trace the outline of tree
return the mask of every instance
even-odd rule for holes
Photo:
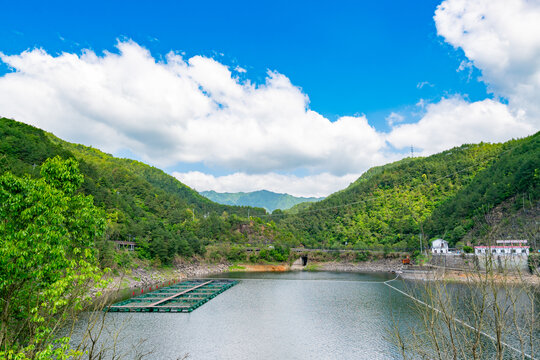
[[[433,272],[425,283],[408,283],[407,294],[387,283],[385,284],[401,292],[413,300],[413,308],[421,323],[420,326],[395,326],[390,331],[390,340],[399,347],[403,359],[453,359],[535,359],[537,354],[539,317],[538,306],[538,290],[534,284],[534,279],[523,273],[515,258],[487,255],[479,257],[468,269],[462,269],[463,283],[457,284],[446,279],[444,272]]]
[[[93,243],[105,229],[105,217],[103,211],[94,206],[92,197],[76,193],[83,180],[75,160],[56,157],[44,162],[41,168],[41,178],[36,180],[29,177],[20,178],[8,173],[0,176],[0,354],[18,354],[19,358],[41,358],[54,352],[70,352],[65,338],[61,347],[53,347],[52,342],[55,332],[62,322],[81,309],[90,300],[89,288],[101,280],[102,273],[97,265]]]

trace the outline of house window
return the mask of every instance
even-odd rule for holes
[[[496,254],[497,250],[493,249],[492,252],[494,254]]]

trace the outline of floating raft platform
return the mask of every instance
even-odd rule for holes
[[[114,304],[104,310],[111,312],[191,312],[226,290],[238,283],[238,281],[225,279],[207,280],[197,280],[186,281],[128,299]]]

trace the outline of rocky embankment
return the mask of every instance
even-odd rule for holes
[[[209,275],[225,272],[227,272],[231,264],[229,263],[224,263],[220,264],[181,264],[176,266],[175,272],[178,276],[179,279],[188,278],[199,277],[203,277]]]
[[[226,263],[220,264],[205,264],[201,263],[189,264],[177,264],[174,268],[166,269],[145,268],[141,267],[132,269],[114,276],[112,276],[108,289],[115,290],[142,288],[148,288],[160,284],[166,283],[170,281],[176,281],[188,278],[198,278],[228,271],[230,264]]]
[[[347,262],[325,262],[317,263],[313,262],[308,264],[316,267],[316,270],[325,271],[357,272],[389,272],[402,270],[403,265],[400,259],[381,259],[370,261],[349,263]]]
[[[433,268],[429,269],[413,267],[410,267],[401,273],[401,277],[408,280],[439,281],[465,283],[497,283],[502,285],[527,284],[536,286],[540,286],[540,276],[537,274],[533,274],[522,272],[508,272],[502,273],[494,272],[486,274],[485,272],[472,270],[455,270],[440,268]]]
[[[148,289],[157,285],[166,284],[171,281],[176,281],[188,278],[201,278],[215,274],[226,272],[230,270],[231,263],[210,264],[204,263],[180,263],[171,268],[164,269],[143,267],[135,268],[120,274],[111,277],[111,282],[108,287],[109,290],[142,289]],[[402,265],[400,259],[381,259],[372,261],[358,262],[308,262],[308,269],[322,271],[351,272],[389,272],[402,270]],[[232,271],[258,272],[262,271],[277,272],[292,270],[304,270],[303,266],[291,267],[287,264],[277,265],[245,264],[236,266]]]

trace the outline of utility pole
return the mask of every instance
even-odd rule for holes
[[[414,152],[413,145],[411,145],[411,158],[415,157],[414,156]]]

